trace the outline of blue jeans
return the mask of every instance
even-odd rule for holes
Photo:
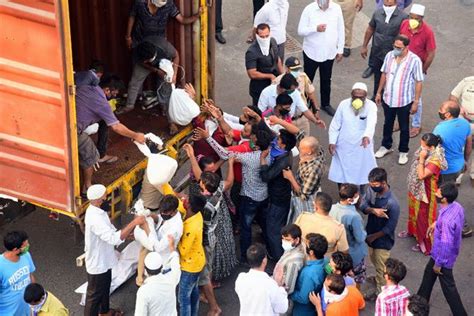
[[[283,250],[281,242],[281,230],[286,223],[290,207],[290,200],[287,204],[283,206],[270,203],[266,211],[265,217],[266,235],[266,240],[268,245],[269,253],[273,260],[278,261],[283,254]]]
[[[248,197],[241,196],[241,202],[239,210],[240,214],[241,225],[240,238],[241,260],[242,262],[246,262],[246,254],[247,250],[250,246],[252,241],[252,228],[251,228],[254,218],[256,218],[258,223],[262,229],[265,237],[265,225],[264,212],[267,207],[268,203],[267,199],[261,202],[255,201]]]
[[[181,275],[179,285],[178,297],[180,316],[197,316],[199,307],[199,293],[198,282],[200,273],[192,273],[184,271],[181,271]]]

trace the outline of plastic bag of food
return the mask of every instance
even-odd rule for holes
[[[176,160],[166,155],[158,154],[151,154],[148,158],[148,162],[146,172],[149,182],[154,186],[158,188],[167,183],[171,180],[175,173],[178,167],[178,164]]]
[[[199,115],[200,109],[198,105],[187,93],[184,89],[173,89],[170,99],[168,112],[170,121],[179,125],[186,125],[190,123],[195,117]]]

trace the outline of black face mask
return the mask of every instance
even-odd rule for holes
[[[289,114],[290,110],[285,109],[281,108],[283,109],[279,109],[281,110],[279,111],[282,116],[285,116]]]
[[[174,216],[170,214],[161,214],[162,219],[166,221],[172,218]]]
[[[445,114],[447,113],[444,113],[438,112],[439,117],[441,120],[445,120]]]
[[[384,188],[383,186],[379,186],[377,187],[371,186],[372,190],[377,193],[379,193],[383,192]]]

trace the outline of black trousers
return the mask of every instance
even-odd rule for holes
[[[256,13],[262,8],[265,3],[265,0],[253,0],[253,17],[255,17]]]
[[[383,100],[382,102],[385,119],[384,121],[382,146],[388,149],[392,148],[393,139],[392,137],[395,118],[398,118],[398,121],[400,129],[400,140],[398,150],[403,153],[407,153],[409,150],[409,123],[410,111],[412,103],[409,104],[403,107],[396,108],[392,108],[387,105]]]
[[[373,71],[374,79],[374,88],[373,93],[374,99],[380,82],[381,76],[381,70],[380,70],[383,64],[383,59],[382,61],[378,59],[374,58],[372,62],[372,66],[371,67]]]
[[[104,314],[108,312],[110,308],[109,303],[110,290],[111,282],[111,275],[112,277],[111,268],[106,272],[101,274],[95,275],[87,274],[88,278],[88,284],[86,296],[86,302],[84,312],[84,316],[96,316],[99,314]]]
[[[454,278],[452,269],[442,268],[441,271],[442,274],[438,275],[433,271],[433,267],[435,263],[431,257],[426,266],[421,284],[417,294],[425,298],[429,301],[431,296],[432,290],[437,278],[439,277],[441,288],[444,295],[450,307],[452,314],[456,316],[468,315],[462,303],[461,299],[457,290]]]
[[[106,155],[108,138],[108,127],[104,120],[100,120],[98,124],[99,124],[98,132],[97,147],[98,153],[99,151],[100,158],[102,158]]]
[[[215,0],[215,11],[216,9],[215,16],[216,20],[215,21],[216,25],[215,27],[215,31],[216,33],[220,33],[223,29],[222,12],[222,0]]]
[[[331,83],[333,63],[334,63],[334,59],[321,62],[317,62],[311,59],[303,52],[304,62],[304,71],[308,76],[311,81],[314,82],[314,78],[317,71],[319,67],[320,83],[320,93],[321,107],[325,107],[330,105]]]

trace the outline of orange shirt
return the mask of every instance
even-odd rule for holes
[[[338,302],[331,303],[327,305],[326,316],[338,316],[342,315],[347,316],[359,316],[359,311],[365,307],[365,302],[363,297],[359,290],[354,286],[347,286],[348,292],[346,297],[342,300]]]

